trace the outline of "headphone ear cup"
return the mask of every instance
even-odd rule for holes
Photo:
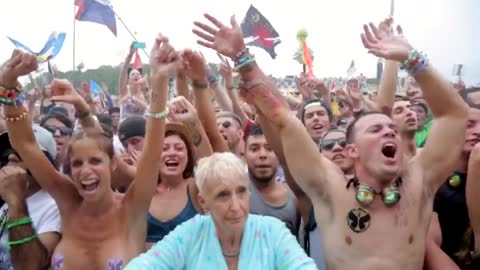
[[[382,192],[382,198],[386,206],[392,206],[394,205],[400,200],[401,196],[398,187],[394,186],[392,186],[385,188]]]
[[[376,195],[376,191],[371,186],[364,184],[360,184],[357,186],[357,190],[356,199],[360,204],[364,206],[368,206],[372,204],[374,200]]]

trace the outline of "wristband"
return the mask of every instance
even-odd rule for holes
[[[412,76],[414,76],[425,69],[429,66],[429,61],[426,55],[423,53],[416,50],[412,50],[409,55],[408,59],[403,62],[401,66],[401,70],[405,70]]]
[[[26,98],[26,94],[21,90],[23,90],[22,86],[19,84],[14,88],[9,88],[2,86],[0,86],[0,104],[9,105],[13,105],[17,106],[23,104]]]
[[[239,59],[245,54],[249,53],[249,50],[250,49],[246,48],[242,50],[235,55],[234,59],[231,59],[235,62],[237,62],[238,58]]]
[[[12,245],[18,245],[30,242],[37,238],[37,234],[35,232],[35,234],[31,236],[20,240],[12,241],[8,241],[7,244],[7,249],[10,250]]]
[[[7,223],[7,227],[10,231],[10,229],[21,225],[31,224],[32,222],[31,218],[30,217],[26,217],[19,220],[9,221]]]
[[[161,119],[167,117],[169,113],[169,109],[167,106],[166,109],[164,111],[160,112],[150,112],[148,111],[145,115],[145,117],[151,117],[155,119]]]

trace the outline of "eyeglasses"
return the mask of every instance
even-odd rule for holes
[[[324,140],[320,142],[320,146],[321,150],[330,151],[334,148],[335,144],[337,144],[341,147],[344,148],[347,144],[347,142],[345,138],[341,138],[343,139],[325,140]]]
[[[222,127],[226,129],[230,127],[232,124],[230,121],[226,121],[221,123]]]
[[[62,136],[68,136],[72,134],[73,130],[71,128],[65,127],[60,127],[49,125],[45,125],[44,128],[53,134],[55,134],[57,130],[59,131]]]

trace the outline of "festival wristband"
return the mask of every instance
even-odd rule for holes
[[[150,112],[148,111],[145,115],[145,117],[151,117],[155,119],[161,119],[167,117],[169,113],[169,108],[167,107],[164,111],[160,112]]]
[[[7,223],[7,227],[9,230],[15,227],[22,225],[30,224],[32,223],[32,219],[30,217],[26,217],[19,220],[9,221]]]
[[[231,59],[235,62],[237,62],[240,58],[246,54],[250,53],[249,52],[249,50],[250,49],[246,48],[237,53],[233,59]]]
[[[7,244],[7,249],[10,250],[12,245],[18,245],[30,242],[37,238],[37,234],[35,234],[31,236],[20,240],[12,241],[8,241]]]
[[[22,86],[19,84],[14,88],[9,88],[2,86],[0,86],[0,104],[9,105],[13,105],[17,106],[23,104],[26,98],[26,94],[21,90],[23,90]]]
[[[412,50],[409,55],[408,59],[403,62],[401,66],[401,70],[406,70],[411,76],[415,76],[416,75],[420,72],[426,69],[429,65],[429,61],[426,55],[423,53],[416,50]]]

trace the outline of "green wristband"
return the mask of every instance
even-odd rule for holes
[[[10,229],[21,225],[31,224],[32,222],[31,218],[30,217],[26,217],[20,220],[12,221],[7,222],[7,227],[10,231]]]
[[[37,238],[37,234],[35,234],[31,236],[20,240],[12,241],[8,241],[7,244],[7,249],[10,250],[12,245],[18,245],[30,242]]]

